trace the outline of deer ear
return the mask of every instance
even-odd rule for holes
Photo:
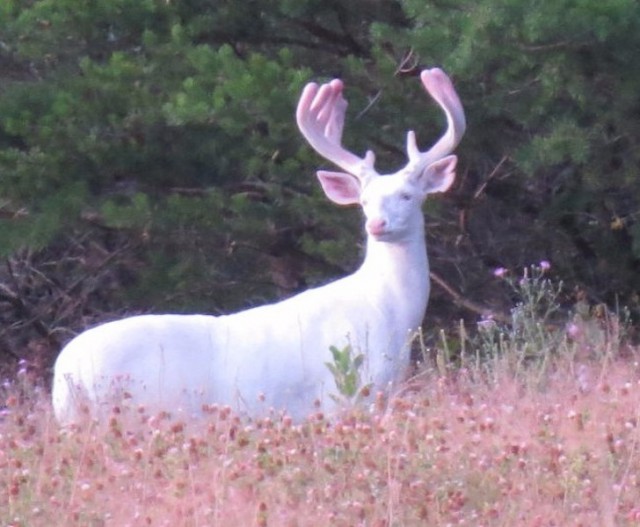
[[[347,173],[323,171],[318,171],[317,176],[327,197],[332,201],[338,204],[342,205],[359,204],[361,189],[359,180],[353,176]]]
[[[455,170],[457,162],[457,156],[453,155],[449,155],[432,163],[414,176],[414,183],[417,184],[425,195],[427,194],[446,191],[451,185],[455,178]]]

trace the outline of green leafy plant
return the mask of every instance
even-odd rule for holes
[[[354,355],[351,345],[347,345],[341,349],[334,346],[329,347],[332,354],[333,361],[326,364],[334,378],[339,395],[330,395],[336,402],[349,403],[356,403],[367,397],[370,393],[371,383],[363,384],[361,370],[364,364],[365,355],[361,353]]]

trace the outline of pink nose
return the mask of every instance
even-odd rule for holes
[[[366,223],[366,229],[369,234],[374,235],[379,235],[384,233],[387,223],[385,219],[379,218],[371,218]]]

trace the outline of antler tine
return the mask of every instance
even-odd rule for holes
[[[407,135],[407,151],[409,159],[409,165],[414,170],[420,169],[450,153],[460,141],[466,128],[466,122],[463,108],[461,102],[449,77],[439,67],[421,71],[421,79],[424,86],[433,99],[437,102],[444,111],[446,115],[448,127],[444,135],[426,152],[419,152],[414,131],[409,131]]]
[[[302,93],[297,108],[296,117],[299,129],[308,142],[318,153],[344,170],[362,180],[378,174],[374,169],[375,157],[373,151],[368,151],[362,159],[344,148],[341,144],[345,115],[348,104],[342,95],[343,83],[339,79],[335,79],[330,82],[319,86],[314,83],[307,84]]]

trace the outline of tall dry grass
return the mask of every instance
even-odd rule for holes
[[[147,418],[142,411],[116,409],[106,427],[91,425],[71,431],[60,431],[51,416],[48,402],[39,393],[25,399],[11,394],[0,429],[0,524],[7,526],[129,526],[163,525],[180,526],[318,526],[323,525],[410,526],[415,525],[526,526],[640,526],[640,457],[638,452],[640,397],[638,362],[621,359],[605,364],[597,362],[556,366],[544,388],[531,388],[506,373],[488,382],[463,371],[453,378],[424,376],[413,392],[392,402],[388,412],[352,414],[330,421],[316,414],[300,425],[278,416],[247,424],[225,410],[212,408],[209,418],[200,427],[188,427],[164,417]]]
[[[107,423],[88,422],[73,430],[60,430],[52,418],[47,394],[33,386],[25,370],[2,387],[6,408],[0,424],[0,525],[7,526],[348,526],[624,526],[640,525],[640,368],[634,348],[622,346],[617,318],[579,316],[565,328],[547,329],[539,311],[533,310],[528,323],[545,338],[529,334],[514,321],[505,326],[489,324],[473,342],[464,337],[455,353],[444,342],[434,363],[427,361],[402,395],[373,412],[353,410],[330,420],[317,413],[301,424],[279,415],[253,422],[238,419],[226,408],[210,407],[207,419],[196,425],[174,422],[168,415],[150,416],[127,401],[114,408]]]

